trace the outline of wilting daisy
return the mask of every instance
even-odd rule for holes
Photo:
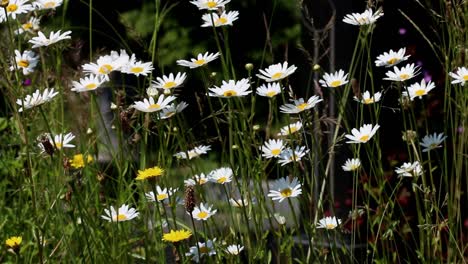
[[[93,161],[93,157],[90,155],[86,155],[86,162],[85,160],[85,156],[82,154],[75,154],[71,160],[70,158],[70,165],[71,167],[76,169],[85,167],[85,165],[90,163]]]
[[[318,102],[323,101],[320,97],[316,96],[311,96],[305,103],[303,98],[301,98],[297,100],[291,100],[292,104],[286,104],[281,106],[280,109],[281,113],[296,114],[306,110],[313,108]]]
[[[201,220],[205,221],[210,217],[215,214],[216,214],[217,210],[212,210],[212,206],[205,205],[202,203],[198,206],[196,206],[191,214],[193,218],[197,220]]]
[[[300,130],[302,127],[303,126],[302,122],[298,121],[295,123],[293,123],[283,127],[280,129],[280,133],[277,134],[280,136],[286,136],[294,133]]]
[[[344,136],[352,141],[348,141],[345,143],[365,143],[371,139],[372,137],[376,132],[380,126],[377,123],[373,128],[372,124],[366,124],[362,126],[361,126],[358,131],[356,128],[353,128],[351,132],[353,134],[348,134]]]
[[[360,159],[356,158],[357,159],[347,159],[345,163],[342,167],[343,170],[346,171],[354,171],[360,168],[361,164],[361,163]]]
[[[167,199],[174,194],[177,190],[177,188],[166,188],[162,189],[161,187],[157,185],[156,188],[156,196],[152,191],[145,194],[146,197],[149,202],[154,202],[158,201],[159,202],[163,201]]]
[[[251,93],[253,91],[249,90],[248,90],[250,86],[249,81],[246,77],[236,82],[235,80],[223,81],[221,87],[215,86],[213,88],[209,88],[210,91],[209,96],[216,97],[228,98],[231,97],[238,97],[245,96]]]
[[[188,104],[182,101],[183,102],[177,103],[179,104],[173,103],[165,108],[163,109],[162,110],[159,114],[160,119],[166,119],[170,118],[176,114],[182,112],[188,105]]]
[[[248,206],[250,204],[250,200],[246,198],[240,198],[236,200],[237,199],[230,198],[229,200],[229,204],[234,207],[239,207],[237,208]],[[255,202],[252,203],[255,204]]]
[[[123,73],[132,74],[136,76],[143,75],[143,76],[147,76],[154,69],[153,66],[152,62],[147,62],[137,61],[134,54],[132,54],[132,55],[127,63],[122,66],[121,71]]]
[[[46,88],[42,94],[41,94],[39,90],[36,90],[32,95],[28,95],[23,99],[19,99],[15,102],[20,106],[21,106],[18,111],[21,112],[26,109],[29,109],[39,105],[43,104],[52,100],[52,99],[59,93],[54,91],[54,88],[50,89]]]
[[[399,67],[394,66],[394,71],[389,71],[386,73],[387,77],[383,79],[385,80],[398,81],[405,81],[410,79],[414,77],[419,74],[419,67],[415,66],[414,62],[405,66],[400,69],[397,68]]]
[[[87,73],[91,73],[96,75],[105,76],[106,79],[109,80],[109,74],[114,71],[118,71],[122,69],[129,62],[130,58],[128,54],[127,54],[125,50],[121,50],[120,53],[116,51],[112,51],[109,55],[100,56],[95,63],[90,63],[82,65],[83,72]]]
[[[348,14],[344,17],[342,21],[348,24],[362,26],[360,25],[369,25],[375,23],[375,21],[379,18],[384,15],[382,11],[379,9],[374,14],[372,9],[368,9],[361,13],[356,13]]]
[[[17,250],[20,246],[22,242],[22,237],[20,236],[12,236],[5,240],[5,245],[9,248],[15,250]]]
[[[371,98],[369,91],[365,91],[365,92],[361,94],[361,98],[354,96],[354,100],[363,104],[372,104],[380,101],[382,94],[383,93],[379,92],[375,93]]]
[[[217,13],[211,13],[205,14],[201,17],[204,23],[200,26],[203,27],[210,27],[214,26],[217,27],[229,25],[232,26],[233,21],[237,20],[238,18],[239,12],[237,11],[230,11],[226,13],[226,11],[223,11],[221,15],[215,14]]]
[[[186,78],[186,73],[182,73],[178,72],[175,78],[173,73],[170,73],[168,76],[164,75],[162,77],[157,77],[157,81],[152,81],[152,87],[163,89],[173,89],[178,87],[182,85]]]
[[[51,31],[48,39],[41,31],[38,32],[38,36],[33,38],[27,42],[33,44],[32,48],[35,48],[44,46],[48,46],[58,42],[62,40],[69,39],[71,39],[71,36],[68,36],[72,33],[71,31],[67,31],[61,34],[61,30],[60,30],[56,32]]]
[[[92,74],[88,76],[83,78],[80,78],[79,82],[76,81],[72,81],[73,89],[72,87],[71,91],[79,92],[83,92],[95,90],[101,86],[106,81],[105,77]]]
[[[33,3],[38,10],[53,9],[54,9],[62,5],[63,1],[64,0],[35,0],[35,2]]]
[[[205,54],[199,53],[201,54],[198,54],[196,59],[192,58],[191,57],[191,61],[183,60],[177,60],[177,64],[181,66],[188,67],[192,69],[195,68],[205,65],[210,62],[218,58],[220,54],[218,52],[210,54],[207,51]]]
[[[278,163],[282,166],[283,166],[291,162],[297,162],[301,160],[309,151],[305,146],[297,146],[294,151],[290,148],[288,148],[284,150],[280,153]]]
[[[15,50],[15,59],[16,67],[17,69],[21,69],[24,75],[27,75],[33,72],[38,63],[39,59],[39,58],[33,51],[25,50],[22,54],[19,50]],[[13,64],[11,67],[10,65],[10,70],[15,70],[15,66]]]
[[[409,162],[405,163],[400,167],[397,167],[395,170],[399,177],[413,177],[422,175],[423,171],[421,164],[417,161],[416,161],[413,163]]]
[[[270,83],[264,84],[257,88],[256,93],[261,96],[268,97],[272,98],[280,93],[281,93],[282,89],[280,85],[281,84],[274,82],[276,83]]]
[[[323,75],[323,79],[319,80],[320,84],[325,87],[329,87],[334,88],[341,86],[349,82],[347,79],[348,75],[343,70],[339,70],[334,73],[326,73]]]
[[[30,17],[28,21],[20,26],[16,31],[15,29],[15,34],[21,34],[27,31],[31,33],[40,29],[40,18],[38,18],[33,16],[31,17]]]
[[[409,54],[405,56],[406,50],[406,48],[401,48],[396,52],[392,50],[388,51],[390,52],[385,52],[377,57],[377,59],[375,62],[376,66],[379,67],[383,66],[386,67],[390,67],[394,66],[403,61],[407,60],[410,56]]]
[[[187,186],[193,186],[197,184],[202,185],[203,185],[209,181],[209,179],[204,173],[200,173],[202,174],[192,176],[194,177],[192,178],[194,179],[188,179],[184,181],[184,184]]]
[[[423,78],[420,83],[415,83],[407,87],[407,91],[403,91],[408,95],[409,95],[410,100],[413,101],[416,97],[421,98],[425,95],[431,90],[435,88],[435,84],[431,81],[430,80],[427,84]]]
[[[135,208],[132,208],[125,204],[124,204],[117,210],[112,206],[110,206],[110,210],[108,209],[104,209],[105,214],[100,216],[102,217],[101,218],[110,222],[121,222],[131,220],[137,217],[138,217],[139,213]]]
[[[285,146],[283,140],[279,139],[275,140],[276,139],[269,139],[267,143],[266,141],[262,147],[260,148],[263,153],[262,156],[268,159],[271,158],[275,157],[279,157],[281,153]]]
[[[191,231],[181,229],[183,230],[172,230],[168,233],[163,234],[163,236],[162,240],[167,242],[171,242],[175,243],[190,238],[192,234]]]
[[[233,172],[231,168],[227,167],[221,167],[223,168],[216,169],[210,172],[208,176],[209,180],[209,181],[217,183],[222,184],[228,183],[232,181]]]
[[[275,220],[279,223],[277,224],[284,225],[286,222],[286,218],[278,213],[275,213],[274,216]]]
[[[226,248],[226,252],[229,254],[234,255],[239,255],[240,253],[244,248],[245,247],[238,244],[234,244],[236,245],[230,245]]]
[[[160,166],[156,166],[154,167],[142,170],[138,170],[138,173],[136,178],[134,179],[138,180],[142,180],[153,179],[160,177],[164,174],[165,170],[159,167]]]
[[[279,202],[281,202],[285,199],[287,198],[291,198],[299,196],[302,192],[301,188],[301,184],[298,180],[297,178],[293,178],[291,182],[287,177],[285,177],[277,180],[272,187],[269,192],[268,197],[271,197],[272,200],[279,200]]]
[[[158,101],[156,103],[153,97],[151,97],[148,99],[145,98],[143,101],[138,101],[134,103],[133,107],[138,110],[144,112],[149,112],[147,113],[159,111],[167,107],[170,103],[176,99],[176,97],[174,96],[170,96],[166,97],[164,96],[166,95],[162,94],[158,97]]]
[[[194,246],[190,247],[189,252],[186,253],[186,256],[191,257],[192,260],[198,263],[203,256],[207,255],[209,256],[216,255],[216,252],[213,243],[217,240],[215,239],[211,240],[208,240],[206,243],[198,242],[198,246]]]
[[[289,68],[288,66],[288,62],[285,61],[282,65],[281,63],[271,65],[267,68],[264,70],[260,69],[260,74],[256,74],[257,77],[263,79],[267,82],[273,82],[278,81],[287,77],[293,73],[294,73],[297,68],[293,65],[292,64]]]
[[[16,19],[16,16],[22,14],[26,13],[33,10],[34,8],[30,3],[29,5],[28,0],[11,0],[7,2],[7,6],[5,8],[1,8],[0,11],[0,22],[2,22],[6,20],[6,15],[10,16],[12,19]],[[6,14],[5,16],[5,12],[6,10]]]
[[[219,8],[225,9],[224,8],[224,7],[228,2],[229,4],[230,0],[197,0],[189,2],[195,5],[201,10],[207,9],[208,10],[216,10]]]
[[[425,148],[421,151],[425,152],[429,152],[431,150],[442,147],[441,145],[443,141],[448,137],[443,135],[445,134],[444,133],[440,133],[440,134],[435,133],[433,134],[424,136],[420,145]]]
[[[210,149],[211,151],[211,146],[209,146],[201,145],[196,147],[193,149],[189,150],[186,152],[181,152],[174,154],[174,156],[180,159],[191,159],[199,156],[203,154],[206,154]]]
[[[319,220],[319,222],[317,224],[317,228],[324,228],[330,230],[335,229],[341,222],[341,220],[335,217],[326,217]]]
[[[456,72],[450,72],[449,74],[453,79],[451,83],[453,84],[460,83],[463,87],[465,83],[467,80],[468,82],[468,69],[464,67],[458,67],[456,70]]]

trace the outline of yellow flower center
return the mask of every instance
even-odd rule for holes
[[[416,90],[415,93],[417,96],[421,96],[426,94],[426,91],[423,89],[418,89],[420,90]]]
[[[144,68],[142,67],[134,67],[129,70],[133,73],[139,73],[143,72]]]
[[[307,103],[303,103],[301,104],[296,106],[297,109],[301,110],[301,111],[305,109],[308,105]]]
[[[197,182],[201,185],[202,185],[206,183],[207,181],[205,179],[201,179]]]
[[[228,90],[226,91],[222,94],[226,97],[236,96],[237,94],[237,92],[233,90]]]
[[[101,74],[106,74],[110,73],[113,69],[113,67],[112,66],[108,64],[105,64],[101,66],[98,71]]]
[[[369,138],[369,136],[367,135],[363,135],[365,136],[361,136],[359,139],[360,141],[364,141],[364,142],[368,140]]]
[[[30,22],[23,24],[22,27],[24,30],[27,30],[32,28],[33,26],[34,25]]]
[[[462,80],[468,81],[468,75],[464,75],[462,78],[464,79]]]
[[[366,24],[368,20],[368,19],[364,17],[361,17],[356,20],[360,23],[359,24],[363,25],[361,24]]]
[[[368,99],[364,99],[364,104],[369,104],[374,103],[374,99],[372,98],[366,98]]]
[[[281,189],[280,193],[282,197],[290,197],[292,194],[292,190],[290,188],[286,188],[282,190]]]
[[[158,201],[164,200],[164,199],[168,198],[168,194],[158,194],[156,197]]]
[[[170,89],[176,86],[177,84],[177,83],[173,81],[170,81],[166,83],[163,85],[164,90],[165,89]]]
[[[277,93],[274,91],[270,91],[265,94],[269,97],[272,97],[276,95]]]
[[[115,220],[118,221],[123,221],[128,219],[126,215],[122,214],[121,214],[117,215],[117,216]]]
[[[150,109],[159,109],[160,107],[160,105],[158,104],[152,104],[147,108]]]
[[[330,82],[330,87],[335,87],[340,86],[342,82],[340,81],[342,80],[337,80]]]
[[[388,60],[387,63],[387,64],[392,65],[397,61],[397,58],[392,58]]]
[[[201,246],[203,247],[200,247],[200,253],[204,254],[208,254],[209,252],[209,248],[205,246]]]
[[[298,128],[296,127],[290,127],[288,131],[287,130],[287,134],[290,133],[291,134],[296,132],[297,130],[298,132]]]
[[[195,63],[195,64],[199,66],[205,64],[206,61],[204,59],[200,59],[193,62]]]
[[[86,85],[85,88],[88,89],[95,89],[97,86],[98,85],[94,83],[90,83]]]
[[[202,211],[198,213],[197,216],[199,218],[203,219],[207,218],[208,214],[207,212],[203,211]]]
[[[215,21],[215,25],[222,25],[226,24],[228,20],[224,17],[221,17]]]
[[[225,176],[221,177],[218,179],[217,178],[217,183],[219,183],[223,184],[227,179],[227,177],[223,177]]]
[[[15,4],[9,4],[6,8],[7,12],[13,12],[17,10],[18,8],[19,7]]]
[[[350,169],[353,170],[355,170],[359,168],[359,166],[355,165],[351,165]]]
[[[208,1],[206,4],[207,7],[209,8],[213,8],[217,6],[217,3],[214,1]]]
[[[55,142],[55,145],[57,149],[61,149],[63,145],[61,144],[63,143]]]
[[[30,64],[28,60],[21,60],[18,62],[18,66],[20,67],[27,68],[29,65]]]
[[[401,80],[405,80],[409,78],[411,76],[409,74],[403,73],[405,74],[400,74],[400,78]]]
[[[278,79],[282,77],[283,75],[283,73],[279,72],[274,74],[270,77],[273,79]]]
[[[49,1],[49,2],[44,3],[44,8],[53,8],[57,5],[56,4],[54,1]]]
[[[275,156],[280,154],[281,150],[279,149],[272,149],[271,152],[272,155],[276,155]]]
[[[335,224],[331,223],[327,224],[326,225],[326,229],[334,229],[336,227]]]

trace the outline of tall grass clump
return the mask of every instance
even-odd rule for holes
[[[313,36],[313,49],[297,44],[305,58],[297,63],[276,52],[272,29],[279,7],[289,4],[278,0],[272,2],[270,12],[264,12],[265,40],[261,54],[255,58],[237,56],[240,40],[232,33],[238,21],[250,19],[230,7],[236,5],[229,0],[160,1],[148,2],[142,12],[123,14],[121,21],[138,20],[146,36],[132,32],[138,39],[132,44],[107,16],[95,9],[96,1],[79,1],[89,11],[85,26],[74,25],[68,16],[75,16],[71,1],[7,0],[1,2],[1,84],[3,97],[0,121],[1,140],[0,223],[4,245],[0,255],[0,261],[7,263],[190,263],[367,263],[432,262],[465,263],[468,255],[467,230],[467,104],[466,31],[467,7],[465,1],[413,1],[432,23],[422,25],[403,10],[398,12],[425,43],[441,72],[436,80],[424,75],[425,69],[405,46],[378,51],[375,44],[386,7],[369,0],[363,13],[352,13],[340,18],[332,5],[331,19],[320,30],[306,0],[293,3],[303,22],[302,35]],[[201,18],[202,24],[195,31],[208,39],[204,44],[179,48],[180,42],[189,43],[187,29],[169,29],[177,23],[176,10],[189,9],[193,20]],[[335,65],[335,28],[339,25],[356,35],[350,58],[344,65]],[[100,47],[100,35],[115,41],[116,49]],[[109,27],[102,32],[94,27],[97,18]],[[167,58],[175,54],[185,54],[168,65]],[[338,206],[342,197],[348,197],[346,206]],[[349,188],[345,194],[338,193],[339,186]],[[79,31],[84,39],[75,36]]]

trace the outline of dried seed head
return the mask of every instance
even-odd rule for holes
[[[185,203],[184,205],[187,212],[191,214],[194,210],[196,202],[195,199],[195,192],[193,186],[187,186],[185,190]]]

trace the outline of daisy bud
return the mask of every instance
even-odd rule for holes
[[[159,92],[158,92],[157,88],[153,87],[148,87],[150,88],[147,88],[146,92],[148,96],[153,97],[158,96]]]
[[[212,78],[216,77],[217,73],[216,72],[212,72],[210,75],[211,79]]]
[[[412,142],[416,139],[417,135],[415,131],[409,130],[405,131],[402,132],[402,137],[403,141],[406,141],[411,143]]]
[[[255,66],[251,63],[247,63],[246,65],[245,63],[245,68],[247,71],[251,71],[254,67]]]
[[[172,131],[173,129],[173,132],[178,132],[178,128],[177,127],[173,127]]]
[[[239,149],[239,146],[237,145],[232,145],[232,149],[235,149],[233,150],[238,149]]]
[[[164,94],[166,95],[170,95],[171,94],[171,90],[169,89],[164,89]]]
[[[117,105],[112,102],[110,106],[110,109],[113,110],[117,109]]]
[[[319,71],[321,68],[321,66],[317,64],[316,63],[313,67],[314,72],[315,71]]]
[[[1,0],[0,6],[4,8],[6,8],[9,4],[9,0]]]
[[[260,125],[256,124],[258,125],[254,125],[253,128],[253,130],[256,131],[260,130]]]
[[[187,212],[190,214],[194,211],[195,206],[196,202],[195,197],[195,192],[193,186],[187,186],[185,192],[185,202],[184,206]]]
[[[115,125],[112,125],[111,128],[113,130],[117,129],[116,128]]]
[[[88,128],[86,132],[86,134],[90,135],[91,133],[92,135],[93,131],[91,128]]]

